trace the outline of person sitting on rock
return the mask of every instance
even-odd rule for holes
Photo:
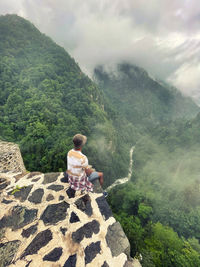
[[[103,183],[103,173],[101,172],[94,171],[88,163],[88,159],[87,156],[82,153],[82,149],[85,144],[87,140],[87,137],[81,134],[76,134],[73,138],[74,148],[69,151],[67,155],[67,166],[68,180],[71,188],[75,190],[75,191],[79,190],[84,191],[88,191],[86,192],[93,191],[93,185],[94,184],[90,183],[96,179],[99,179],[100,184],[102,187]],[[106,192],[104,192],[104,196],[108,196]]]

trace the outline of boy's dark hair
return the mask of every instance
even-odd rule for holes
[[[77,149],[79,149],[86,143],[87,139],[87,137],[81,134],[76,134],[73,138],[74,147]]]

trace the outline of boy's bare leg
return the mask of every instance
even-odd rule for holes
[[[103,173],[102,172],[98,172],[100,185],[102,186],[104,181],[103,177]]]

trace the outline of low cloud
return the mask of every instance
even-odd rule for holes
[[[145,68],[151,74],[157,78],[169,81],[179,88],[184,93],[198,98],[200,94],[199,78],[200,74],[199,62],[200,48],[200,6],[198,0],[176,0],[172,1],[164,0],[152,0],[148,1],[142,0],[131,1],[91,0],[84,1],[78,0],[57,0],[59,1],[49,0],[44,1],[36,0],[1,0],[0,9],[0,14],[15,13],[30,20],[43,32],[50,36],[59,44],[63,46],[76,60],[85,72],[91,74],[95,66],[101,64],[114,64],[123,61],[127,61]]]

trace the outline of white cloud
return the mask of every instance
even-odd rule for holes
[[[0,14],[16,13],[30,20],[43,32],[53,38],[56,42],[64,47],[75,59],[86,72],[90,73],[97,64],[117,63],[125,60],[143,67],[147,69],[150,73],[158,78],[164,79],[169,81],[180,88],[183,92],[196,97],[200,91],[199,80],[200,74],[200,70],[198,66],[200,45],[200,9],[199,0],[175,0],[171,1],[167,0],[128,0],[124,1],[118,0],[89,0],[85,1],[79,0],[47,0],[43,1],[39,0],[1,0],[0,5]],[[189,71],[191,78],[186,78]]]
[[[179,88],[181,88],[183,92],[187,95],[194,94],[194,96],[199,96],[200,94],[200,81],[199,77],[200,71],[200,63],[194,62],[196,63],[184,63],[174,74],[170,76],[169,81],[173,83]]]

